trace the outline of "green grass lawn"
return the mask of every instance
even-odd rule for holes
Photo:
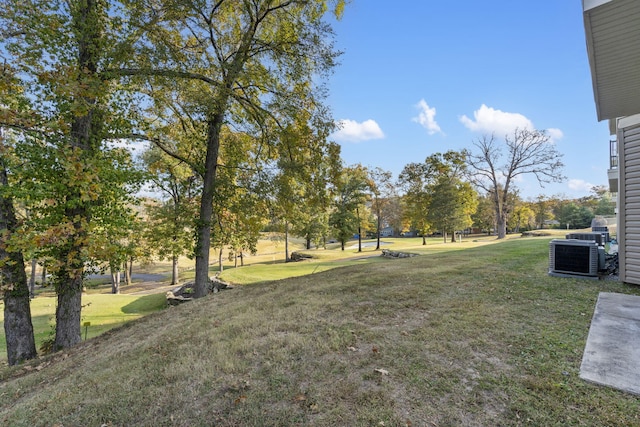
[[[609,280],[591,280],[550,277],[548,273],[548,238],[517,238],[497,243],[493,240],[416,247],[422,256],[406,259],[365,258],[361,261],[345,260],[348,266],[288,279],[255,283],[145,316],[66,351],[0,371],[0,424],[15,426],[83,425],[144,426],[280,426],[289,425],[338,426],[640,426],[640,402],[637,397],[579,379],[580,363],[598,293],[604,291],[640,295],[640,288]]]
[[[375,240],[363,240],[363,247],[361,253],[355,248],[358,243],[355,239],[345,244],[346,248],[343,252],[338,244],[329,244],[326,249],[297,249],[297,252],[309,255],[313,258],[304,261],[285,263],[283,255],[270,261],[266,256],[248,257],[245,262],[245,267],[226,266],[220,278],[236,284],[251,284],[318,273],[335,268],[358,264],[369,264],[384,261],[380,256],[382,251],[374,248]],[[428,239],[427,245],[422,245],[422,238],[387,238],[381,239],[381,249],[421,254],[457,251],[497,242],[494,236],[476,236],[472,238],[464,238],[461,243],[443,243],[442,237],[433,237]],[[211,268],[211,274],[215,274],[218,270],[217,266]]]
[[[312,274],[357,263],[374,263],[384,261],[374,247],[364,247],[362,252],[352,249],[341,251],[338,244],[330,244],[327,249],[304,250],[304,242],[299,239],[291,239],[290,250],[295,250],[312,255],[314,259],[295,263],[284,263],[284,243],[277,233],[268,233],[260,241],[258,254],[246,258],[244,267],[235,268],[227,259],[222,278],[236,284],[250,284]],[[110,329],[165,307],[166,303],[163,293],[155,295],[140,296],[108,294],[110,287],[107,279],[89,281],[88,293],[83,295],[82,325],[82,337],[92,338]],[[44,290],[31,303],[32,317],[37,347],[53,337],[56,299],[51,290]],[[394,250],[405,250],[418,253],[460,250],[475,244],[469,238],[462,244],[442,244],[442,238],[430,238],[428,246],[422,247],[422,238],[406,239],[391,239],[384,239],[382,247]],[[159,262],[154,264],[136,268],[136,271],[148,273],[166,273],[171,268],[169,263]],[[6,344],[3,328],[0,332],[0,360],[6,360]],[[193,280],[193,271],[188,271],[182,274],[183,280]],[[191,261],[183,259],[181,265],[185,268]],[[355,246],[358,241],[349,241],[347,247]],[[212,267],[211,274],[217,273],[217,267]],[[481,238],[480,241],[496,241],[493,239]],[[375,241],[365,240],[365,245]],[[0,310],[0,322],[4,319]]]
[[[103,333],[108,330],[158,310],[166,306],[165,294],[147,295],[143,296],[100,294],[84,294],[82,300],[82,337],[92,338]],[[37,296],[31,303],[32,320],[37,347],[39,348],[43,341],[53,338],[55,323],[56,298],[49,296]],[[0,358],[6,361],[6,343],[4,335],[4,328],[0,332]],[[0,321],[4,321],[2,311],[0,313]],[[83,325],[88,322],[88,326]]]

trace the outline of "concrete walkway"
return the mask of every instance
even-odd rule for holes
[[[604,292],[599,294],[591,324],[580,370],[580,378],[598,384],[612,387],[630,393],[640,395],[640,296]]]

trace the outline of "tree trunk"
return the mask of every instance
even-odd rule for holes
[[[377,244],[375,250],[380,250],[380,240],[381,224],[380,213],[378,213],[377,222]]]
[[[46,285],[47,280],[46,275],[47,277],[47,273],[46,262],[43,260],[41,276],[41,285],[44,286]]]
[[[82,281],[82,274],[72,277],[61,272],[62,274],[55,276],[57,297],[56,316],[56,331],[54,349],[57,350],[74,346],[81,342],[81,307]]]
[[[125,280],[125,284],[126,286],[130,286],[132,283],[131,275],[131,271],[129,268],[129,264],[127,260],[125,260],[123,264],[123,269]]]
[[[285,221],[285,262],[290,262],[289,249],[289,225],[288,221]]]
[[[306,249],[309,250],[311,249],[311,237],[307,236],[306,241]]]
[[[79,94],[73,101],[78,112],[71,122],[69,145],[72,158],[66,159],[86,167],[87,159],[91,160],[99,151],[103,136],[103,122],[95,95],[101,91],[95,88],[89,89],[87,82],[98,84],[96,77],[99,59],[102,53],[100,47],[102,36],[98,18],[104,5],[96,1],[78,2],[78,10],[72,14],[72,27],[75,31],[75,41],[77,45],[77,65]],[[57,296],[56,319],[56,332],[54,350],[71,347],[81,342],[81,304],[86,248],[88,244],[88,226],[91,221],[90,202],[83,198],[82,182],[76,187],[72,187],[67,194],[67,204],[64,215],[71,228],[69,235],[56,249],[56,260],[61,266],[54,272],[54,283]]]
[[[29,285],[30,298],[34,298],[35,294],[35,283],[36,277],[37,259],[33,258],[32,257],[31,263],[31,267]]]
[[[422,245],[426,245],[426,237],[423,233],[422,240]]]
[[[357,207],[356,209],[358,221],[358,252],[362,252],[362,246],[361,227],[359,213],[359,208]]]
[[[497,212],[497,235],[498,233],[497,239],[502,239],[506,237],[506,225],[507,221],[506,216],[503,212]]]
[[[121,274],[119,269],[117,269],[111,268],[111,277],[112,289],[111,293],[114,294],[119,294],[120,292]]]
[[[219,267],[219,272],[222,273],[224,268],[223,267],[223,247],[221,247],[219,251],[218,257]]]
[[[207,284],[209,279],[208,275],[209,269],[209,257],[211,241],[211,228],[213,212],[213,206],[215,191],[215,183],[217,168],[217,163],[220,144],[220,133],[223,122],[223,113],[217,113],[208,121],[207,140],[207,150],[205,162],[205,170],[198,224],[197,225],[195,278],[194,289],[194,298],[200,298],[206,296],[208,291]]]
[[[177,255],[173,255],[172,258],[172,283],[171,281],[172,286],[177,286],[178,284],[179,276],[178,263],[178,259],[179,259]]]
[[[23,256],[22,252],[7,251],[8,246],[4,240],[0,246],[0,273],[3,277],[1,288],[3,292],[4,310],[4,326],[7,350],[7,357],[9,365],[15,365],[25,360],[31,359],[37,356],[30,308],[30,297]],[[15,231],[17,223],[12,199],[3,196],[0,200],[0,228],[6,240]],[[2,187],[8,186],[8,179],[4,161],[0,173],[0,183]]]

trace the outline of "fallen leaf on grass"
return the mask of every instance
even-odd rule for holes
[[[379,351],[379,349],[378,348],[374,346],[373,348],[372,346],[372,352],[374,353],[378,353]]]
[[[388,371],[384,369],[378,368],[379,369],[374,369],[374,373],[375,372],[379,373],[384,376],[389,375],[389,371]]]
[[[245,402],[247,398],[245,395],[241,395],[243,396],[239,396],[236,400],[235,398],[234,404],[239,405],[237,404],[241,404]]]
[[[300,394],[294,397],[294,401],[301,402],[306,400],[306,396],[304,394]]]
[[[358,350],[354,347],[351,346],[347,348],[349,351],[355,352]]]

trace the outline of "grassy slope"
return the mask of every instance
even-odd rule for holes
[[[578,372],[594,304],[600,290],[640,294],[640,289],[615,282],[552,278],[547,275],[548,239],[520,239],[449,252],[434,251],[419,257],[353,266],[280,281],[247,286],[147,316],[83,344],[74,350],[36,361],[26,366],[0,370],[0,425],[147,425],[152,426],[352,425],[463,425],[470,426],[493,425],[639,425],[640,403],[636,397],[580,381]]]

